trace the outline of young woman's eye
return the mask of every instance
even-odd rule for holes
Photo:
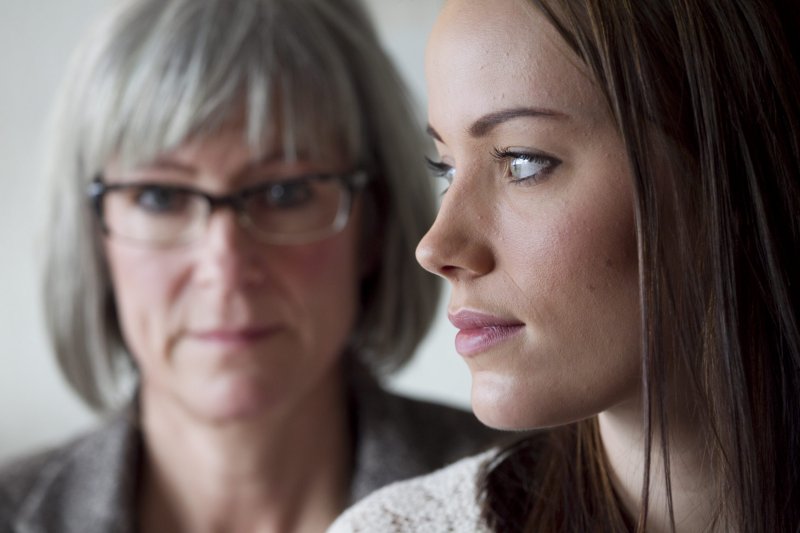
[[[504,149],[506,150],[495,150],[493,154],[495,158],[507,165],[508,178],[513,182],[520,183],[536,183],[542,180],[561,163],[558,159],[540,154]]]
[[[434,161],[426,157],[427,164],[434,178],[447,182],[439,193],[444,194],[452,183],[455,173],[455,167],[454,167],[443,162]]]

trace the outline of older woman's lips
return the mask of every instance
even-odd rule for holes
[[[278,329],[266,327],[257,327],[253,328],[229,329],[215,329],[196,331],[191,332],[190,336],[196,340],[213,344],[228,345],[248,345],[262,340],[272,335]]]
[[[489,349],[507,340],[520,332],[524,329],[524,324],[516,320],[502,318],[470,311],[462,311],[447,315],[450,321],[459,331],[456,336],[455,341],[456,350],[463,356],[467,357],[476,355]]]

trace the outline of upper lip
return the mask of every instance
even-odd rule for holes
[[[244,327],[214,327],[194,330],[191,332],[194,336],[203,337],[252,337],[266,334],[276,329],[275,327],[261,326],[246,326]]]
[[[454,313],[448,313],[448,318],[455,327],[462,330],[476,329],[494,327],[504,327],[521,326],[525,324],[516,319],[499,317],[475,311],[467,310],[461,310]]]

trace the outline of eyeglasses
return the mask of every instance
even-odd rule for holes
[[[203,238],[211,215],[218,207],[229,207],[234,210],[241,226],[248,229],[258,241],[269,244],[305,244],[330,236],[342,230],[349,219],[354,195],[366,186],[370,178],[366,172],[359,171],[346,175],[328,174],[306,175],[289,179],[267,181],[244,188],[231,194],[218,196],[190,187],[149,182],[129,183],[105,183],[99,176],[89,186],[87,191],[104,234],[148,246],[167,248],[191,243]]]

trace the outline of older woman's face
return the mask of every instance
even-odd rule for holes
[[[359,201],[344,231],[323,240],[304,245],[280,246],[262,244],[237,222],[235,214],[229,209],[217,209],[210,217],[206,233],[194,244],[160,250],[107,237],[105,247],[120,321],[125,340],[140,370],[142,394],[160,402],[170,402],[198,416],[219,421],[262,413],[271,408],[285,409],[321,388],[325,380],[337,376],[337,362],[356,319],[359,270],[357,257],[358,245]],[[224,194],[267,178],[293,177],[307,173],[341,172],[350,170],[341,163],[286,163],[280,156],[256,161],[237,130],[231,129],[207,139],[190,142],[146,165],[124,173],[111,166],[106,169],[106,182],[152,181],[191,186],[213,194]]]
[[[448,279],[453,287],[448,311],[457,328],[456,347],[465,358],[473,376],[472,402],[477,415],[490,426],[528,428],[567,423],[636,399],[640,365],[638,280],[631,177],[623,144],[600,92],[552,27],[521,0],[449,0],[436,26],[426,51],[430,128],[441,156],[441,172],[452,180],[435,223],[418,247],[417,257],[425,268]]]

